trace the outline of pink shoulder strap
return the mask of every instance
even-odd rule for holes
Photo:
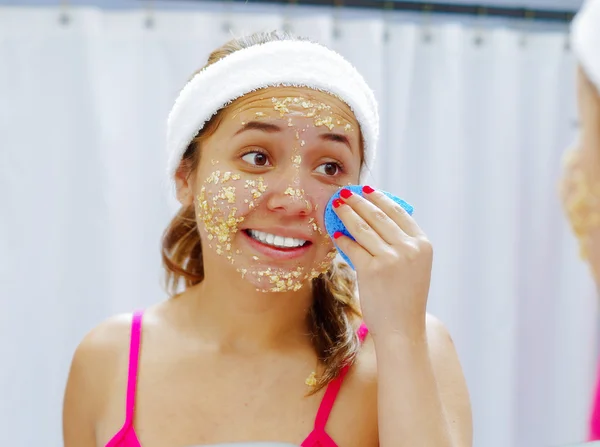
[[[133,424],[138,371],[139,355],[143,311],[135,311],[132,320],[129,357],[127,392],[126,403],[126,419],[125,426]]]
[[[345,377],[351,365],[346,365],[341,371],[338,377],[329,383],[318,410],[315,421],[314,427],[316,431],[325,431],[325,427],[338,394]],[[361,343],[364,342],[369,330],[363,322],[357,331],[357,335]]]

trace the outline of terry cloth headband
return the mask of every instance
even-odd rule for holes
[[[374,160],[379,130],[379,120],[377,104],[374,94],[358,71],[341,55],[319,44],[306,41],[275,41],[249,47],[235,52],[210,65],[195,75],[184,87],[177,98],[168,118],[167,130],[168,174],[172,181],[184,153],[199,131],[219,110],[245,94],[267,87],[282,86],[305,87],[329,93],[339,98],[351,108],[360,126],[363,138],[365,158],[369,167]]]
[[[584,4],[572,22],[572,38],[573,48],[579,62],[589,79],[596,87],[600,92],[600,0],[585,0]]]

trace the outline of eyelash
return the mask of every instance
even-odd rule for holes
[[[345,173],[345,168],[342,162],[338,161],[328,161],[323,163],[318,166],[322,166],[326,164],[332,164],[336,166],[338,170],[337,174],[329,176],[325,174],[326,177],[336,177]],[[240,154],[240,159],[250,154],[261,154],[265,156],[270,161],[269,155],[266,151],[255,149],[244,152]],[[260,168],[267,167],[267,165],[262,166],[249,164],[254,168]]]

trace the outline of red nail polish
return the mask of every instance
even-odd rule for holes
[[[367,185],[364,185],[362,189],[365,194],[369,194],[375,191],[373,188]]]
[[[345,188],[343,188],[340,193],[340,196],[345,199],[347,199],[352,196],[352,192],[349,190]]]
[[[336,231],[333,236],[335,240],[336,239],[337,239],[343,235],[343,233],[339,231]]]
[[[332,204],[334,208],[338,208],[340,205],[344,204],[344,202],[343,200],[338,198],[339,199],[335,199]]]

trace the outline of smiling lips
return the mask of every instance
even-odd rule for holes
[[[247,241],[254,250],[265,256],[272,259],[283,260],[291,260],[302,256],[308,251],[313,242],[304,239],[268,232],[251,229],[245,229],[242,233]]]
[[[247,231],[250,236],[254,239],[264,244],[278,248],[297,248],[306,245],[309,241],[302,239],[291,237],[283,236],[252,229],[248,229]]]

